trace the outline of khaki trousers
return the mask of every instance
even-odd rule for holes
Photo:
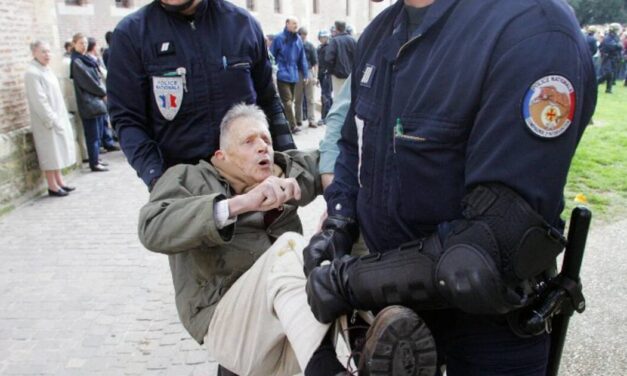
[[[294,111],[294,103],[295,83],[290,83],[281,81],[277,81],[277,85],[279,95],[284,108],[284,112],[287,120],[292,131],[296,125],[296,121]]]
[[[313,71],[309,70],[309,75],[312,79],[305,83],[302,74],[300,74],[300,79],[295,88],[295,118],[297,125],[303,122],[303,102],[306,98],[307,106],[307,119],[310,125],[315,123],[315,106],[314,95],[315,81],[313,80]]]
[[[301,235],[296,233],[286,233],[280,237],[252,267],[238,279],[219,302],[209,326],[205,341],[211,356],[223,367],[241,376],[270,376],[293,375],[303,371],[328,330],[329,325],[319,323],[312,314],[307,302],[305,288],[306,280],[303,270],[302,251],[307,243]]]

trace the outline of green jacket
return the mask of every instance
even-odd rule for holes
[[[302,152],[294,150],[285,153],[275,152],[275,163],[283,169],[285,176],[295,178],[299,184],[302,193],[300,201],[287,203],[279,216],[266,227],[263,212],[250,212],[238,216],[237,222],[218,231],[214,221],[214,202],[232,196],[231,189],[226,181],[209,162],[202,161],[195,165],[178,165],[171,168],[157,181],[150,195],[149,202],[141,208],[138,230],[141,243],[151,251],[168,254],[175,290],[176,305],[182,323],[195,340],[202,344],[217,303],[230,287],[271,245],[282,234],[289,231],[302,232],[302,226],[297,214],[297,206],[304,206],[316,198],[322,191],[318,170],[319,152]]]

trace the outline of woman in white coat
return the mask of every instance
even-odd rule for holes
[[[66,185],[60,170],[76,163],[73,133],[59,83],[57,78],[48,66],[50,59],[50,47],[46,42],[36,41],[30,45],[34,59],[27,68],[25,75],[26,93],[30,112],[31,126],[40,167],[44,172],[47,182],[49,195],[59,197],[66,196],[75,188]]]

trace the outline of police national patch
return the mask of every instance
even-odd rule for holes
[[[535,134],[544,138],[554,138],[559,136],[565,132],[572,122],[574,116],[576,99],[575,92],[572,85],[569,80],[562,76],[558,75],[550,75],[541,78],[532,84],[526,94],[522,104],[522,110],[524,118],[528,128]]]
[[[183,77],[179,76],[164,77],[152,76],[153,84],[153,92],[158,109],[164,118],[170,121],[174,119],[180,108],[183,97]]]

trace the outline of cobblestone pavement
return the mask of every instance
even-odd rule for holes
[[[138,210],[147,199],[146,189],[125,161],[121,152],[103,155],[110,164],[111,172],[91,173],[84,169],[69,178],[78,189],[66,198],[41,197],[22,206],[0,219],[0,375],[216,375],[216,364],[208,359],[206,351],[189,337],[179,322],[174,305],[173,291],[167,257],[147,251],[140,245],[136,233]],[[627,220],[610,225],[595,227],[591,239],[584,271],[589,308],[585,314],[572,320],[571,332],[565,351],[564,375],[623,375],[627,366],[625,351],[627,319],[623,309],[625,305],[625,231]],[[323,207],[323,198],[319,198],[301,211],[306,234],[311,236]],[[306,129],[296,137],[300,148],[316,147],[324,129]]]

